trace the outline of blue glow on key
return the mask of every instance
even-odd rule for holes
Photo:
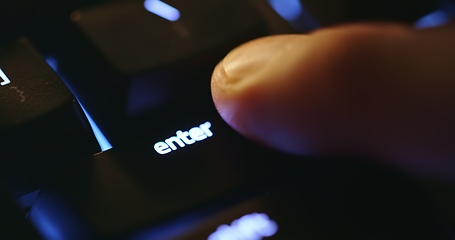
[[[169,21],[176,21],[180,18],[180,14],[179,10],[161,1],[157,0],[145,0],[144,5],[145,9],[150,12],[155,14]]]
[[[110,149],[113,147],[96,124],[88,113],[83,106],[79,103],[88,120],[94,134],[100,146],[102,152]]]
[[[420,29],[427,28],[436,27],[442,25],[446,23],[450,20],[450,16],[445,12],[442,10],[438,10],[426,15],[421,18],[415,23],[415,27]]]
[[[78,101],[83,111],[86,116],[89,123],[101,149],[101,151],[105,151],[110,149],[113,147],[112,146],[102,132],[97,125],[93,120],[89,114],[82,105],[79,101]],[[58,73],[58,63],[56,59],[51,57],[49,57],[45,59],[49,66],[57,73]],[[64,82],[66,82],[61,76],[60,77]],[[76,98],[77,100],[77,95]]]
[[[288,21],[293,21],[295,20],[302,14],[303,10],[302,6],[299,0],[268,0],[269,3],[272,8],[283,18]]]
[[[40,190],[36,190],[31,192],[30,192],[21,196],[17,198],[16,197],[16,201],[21,208],[23,209],[31,207],[37,198],[39,193],[40,193]]]
[[[51,57],[47,57],[49,58],[46,58],[46,61],[49,66],[56,72],[57,72],[58,67],[58,63],[56,59]]]
[[[49,239],[62,240],[64,239],[63,235],[60,231],[58,227],[53,222],[51,218],[50,220],[46,213],[41,211],[42,210],[34,210],[32,219],[30,219],[34,226],[38,231],[45,239]]]
[[[224,224],[218,227],[217,230],[208,237],[208,240],[260,240],[265,237],[269,237],[274,235],[278,230],[278,226],[275,221],[271,220],[265,213],[253,213],[244,216],[234,221],[229,225]]]

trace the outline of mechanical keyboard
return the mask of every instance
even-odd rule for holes
[[[451,192],[419,181],[394,170],[350,156],[335,156],[328,158],[292,156],[269,149],[245,139],[229,127],[221,118],[213,105],[210,92],[210,79],[213,68],[233,47],[252,39],[272,34],[309,32],[318,28],[353,21],[399,21],[421,27],[430,27],[450,18],[454,8],[450,1],[379,1],[339,0],[327,1],[299,0],[79,0],[8,0],[0,2],[0,116],[0,136],[2,140],[0,156],[0,207],[2,215],[0,239],[166,239],[250,240],[271,239],[455,239],[455,209]]]

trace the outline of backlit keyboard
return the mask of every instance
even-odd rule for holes
[[[234,131],[221,119],[213,105],[210,92],[210,79],[213,68],[232,48],[251,39],[272,34],[309,32],[321,27],[352,21],[396,20],[422,27],[430,27],[448,20],[452,10],[448,1],[371,1],[349,0],[344,1],[252,0],[66,0],[5,0],[0,2],[0,179],[1,239],[197,239],[222,240],[299,239],[453,239],[455,208],[447,208],[444,201],[435,196],[431,188],[392,170],[353,158],[341,157],[325,158],[292,156],[270,150],[247,140]]]

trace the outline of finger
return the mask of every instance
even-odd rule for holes
[[[321,30],[308,35],[287,35],[266,37],[245,44],[233,50],[217,66],[212,77],[212,95],[218,111],[228,124],[247,137],[277,149],[294,154],[307,155],[355,154],[379,158],[414,172],[450,177],[455,175],[455,46],[455,28],[451,26],[419,31],[399,25],[386,24],[376,25],[363,25],[359,24]]]

